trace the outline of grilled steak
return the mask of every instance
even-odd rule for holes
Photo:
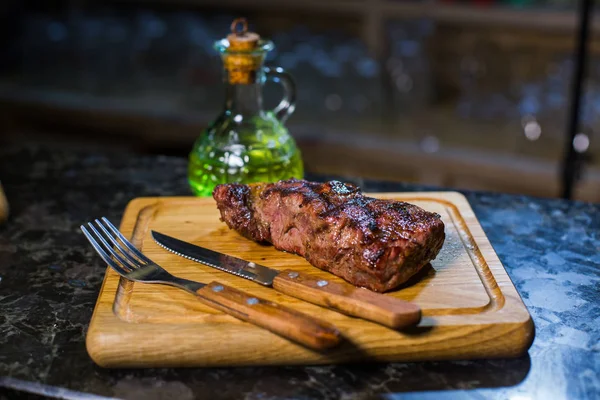
[[[388,291],[402,284],[438,255],[445,238],[444,225],[438,214],[425,211],[419,207],[404,202],[371,198],[363,195],[356,185],[334,181],[319,183],[293,179],[275,183],[239,184],[219,184],[213,192],[222,220],[232,229],[252,240],[271,243],[278,249],[297,254],[305,258],[313,265],[336,275],[355,285],[379,292]]]

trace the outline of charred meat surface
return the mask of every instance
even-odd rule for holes
[[[304,257],[314,266],[332,273],[357,286],[380,292],[391,290],[405,282],[437,256],[445,239],[444,225],[439,215],[405,202],[371,198],[363,195],[357,186],[337,181],[321,183],[292,179],[275,183],[239,184],[224,184],[217,186],[213,192],[222,219],[230,228],[255,241],[272,243],[277,249],[294,253]]]

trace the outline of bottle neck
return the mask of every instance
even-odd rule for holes
[[[225,106],[227,111],[234,115],[240,115],[244,117],[247,117],[260,114],[263,110],[262,103],[262,83],[257,82],[246,84],[232,84],[226,81],[226,93]]]

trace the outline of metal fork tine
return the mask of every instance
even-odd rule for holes
[[[126,271],[112,259],[110,257],[102,248],[94,238],[82,224],[80,228],[90,243],[103,260],[111,267],[117,272],[122,275],[126,275],[128,271]]]
[[[120,232],[105,216],[101,218],[113,233],[120,239],[122,243],[138,257],[142,260],[148,263],[154,263],[130,243]]]
[[[97,219],[95,221],[99,228],[103,231],[106,236],[111,242],[112,244],[116,246],[125,258],[131,263],[139,267],[143,262],[138,259],[123,247],[119,242],[119,241],[114,238],[114,236],[109,233],[102,223],[102,222]]]
[[[130,263],[126,260],[121,257],[106,241],[102,235],[98,232],[91,222],[87,226],[93,231],[104,246],[108,253],[118,260],[123,268],[133,270],[139,267]]]

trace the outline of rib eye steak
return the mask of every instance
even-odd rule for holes
[[[388,291],[402,284],[438,255],[445,239],[444,225],[439,215],[405,202],[371,198],[363,195],[358,187],[352,184],[333,181],[319,183],[303,180],[291,179],[275,183],[237,184],[220,184],[212,191],[223,222],[244,236],[255,241],[272,243],[275,248],[303,256],[314,266],[332,273],[357,286],[380,292]]]

